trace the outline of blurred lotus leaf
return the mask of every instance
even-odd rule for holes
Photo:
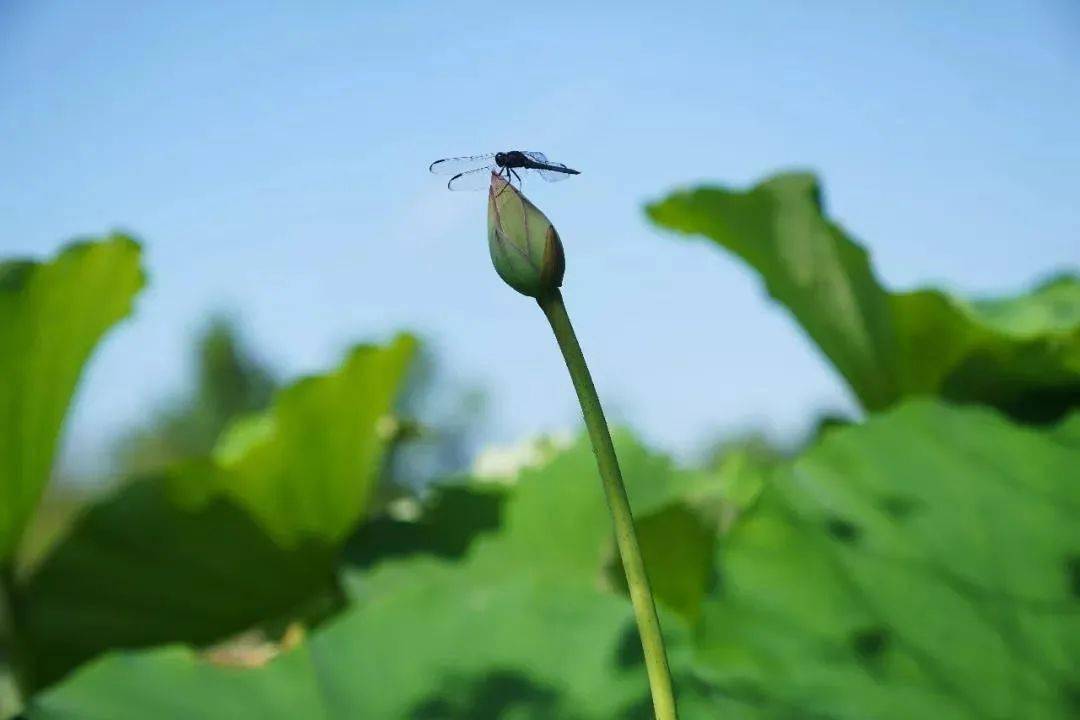
[[[720,578],[697,627],[699,670],[714,683],[754,697],[762,717],[775,717],[797,707],[804,716],[842,718],[1075,718],[1077,670],[1080,666],[1080,599],[1076,585],[1080,563],[1080,448],[1061,445],[1050,434],[1015,426],[986,409],[960,409],[917,400],[861,425],[831,431],[819,444],[776,475],[754,507],[746,513],[723,543],[716,565]]]
[[[384,559],[367,572],[353,574],[353,608],[311,636],[305,645],[257,670],[241,672],[211,665],[187,649],[176,647],[138,654],[119,654],[99,660],[34,701],[30,717],[98,719],[217,717],[236,719],[310,716],[314,707],[325,718],[600,718],[621,717],[648,698],[631,609],[624,597],[602,589],[605,563],[613,548],[610,525],[589,444],[583,439],[542,467],[526,470],[512,487],[478,484],[477,498],[502,498],[502,524],[474,538],[465,554],[452,562],[439,560],[437,528],[446,528],[448,548],[459,546],[460,528],[445,520],[429,523],[425,541],[401,559]],[[691,494],[707,479],[675,468],[668,459],[651,454],[622,432],[617,440],[634,504],[645,516],[669,506],[682,494]],[[456,486],[435,509],[447,501],[459,508],[470,507],[468,483]],[[486,501],[477,500],[476,508],[491,508]],[[678,624],[672,616],[671,630],[677,636]]]
[[[716,536],[710,560],[717,576],[687,615],[686,591],[702,584],[677,584],[677,615],[663,614],[684,718],[774,718],[779,717],[898,718],[1072,717],[1071,693],[1080,661],[1080,617],[1075,582],[1080,539],[1074,517],[1080,502],[1080,449],[1059,442],[1048,433],[1014,426],[991,411],[910,402],[864,425],[836,428],[800,457],[777,471],[727,536]],[[354,607],[299,648],[251,672],[215,667],[179,647],[103,658],[33,701],[28,715],[36,720],[123,720],[150,717],[292,718],[313,713],[328,718],[544,717],[573,719],[648,716],[640,660],[628,602],[617,593],[597,587],[611,543],[587,445],[579,443],[541,468],[524,471],[506,498],[501,528],[474,541],[466,555],[451,563],[423,555],[385,561],[353,581]],[[634,504],[645,527],[699,517],[692,510],[715,490],[712,479],[678,470],[621,436],[619,443]]]
[[[381,470],[388,437],[382,430],[386,419],[390,418],[417,345],[411,336],[401,335],[385,346],[361,346],[351,351],[342,366],[332,373],[300,380],[279,392],[271,409],[261,416],[244,418],[225,432],[215,454],[223,470],[216,488],[250,512],[279,543],[290,546],[310,537],[333,545],[342,542],[365,514],[366,504]]]
[[[786,174],[773,177],[744,192],[711,187],[679,192],[647,207],[649,216],[656,224],[685,233],[704,235],[739,256],[760,273],[771,295],[787,307],[840,372],[867,411],[882,410],[909,396],[936,395],[960,402],[994,405],[1021,420],[1039,422],[1056,419],[1080,403],[1080,278],[1066,274],[1014,298],[970,302],[933,289],[891,294],[876,279],[866,250],[825,214],[818,180],[806,174]]]
[[[156,476],[129,483],[90,507],[65,537],[18,588],[15,615],[33,686],[46,686],[78,664],[105,650],[179,641],[204,644],[255,625],[319,612],[322,603],[333,602],[335,557],[348,533],[362,521],[382,463],[385,444],[377,426],[391,411],[414,350],[414,339],[403,335],[387,345],[356,347],[336,371],[302,380],[280,392],[273,407],[257,420],[245,419],[224,436],[218,457],[181,463]]]
[[[50,476],[61,428],[85,362],[105,332],[131,311],[133,299],[143,284],[139,245],[124,235],[113,235],[94,242],[80,242],[65,247],[51,262],[11,261],[0,263],[0,486],[0,566],[6,565],[14,554],[22,534]]]

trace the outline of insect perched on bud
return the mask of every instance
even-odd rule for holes
[[[509,181],[521,181],[521,173],[534,172],[550,183],[580,173],[561,164],[551,162],[540,152],[514,151],[437,160],[428,168],[433,174],[450,175],[449,190],[482,189],[485,178],[488,183],[488,239],[491,258],[498,275],[517,292],[534,298],[548,320],[566,364],[582,410],[609,509],[639,633],[656,720],[678,720],[663,635],[638,542],[632,512],[608,426],[587,365],[559,290],[565,271],[565,259],[560,237],[546,216]]]
[[[561,286],[565,269],[565,258],[559,235],[547,217],[515,187],[501,176],[493,173],[489,189],[488,208],[488,235],[490,256],[497,272],[506,283],[522,294],[536,298],[547,295]]]

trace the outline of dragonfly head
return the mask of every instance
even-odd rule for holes
[[[505,164],[507,159],[505,152],[497,152],[495,155],[495,161],[498,166],[502,168]]]

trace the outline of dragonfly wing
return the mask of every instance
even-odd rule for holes
[[[549,182],[557,182],[565,179],[574,173],[566,173],[555,170],[550,170],[534,168],[532,171],[538,174],[544,179]],[[523,154],[535,162],[551,166],[557,168],[567,168],[565,164],[551,162],[544,153],[536,151],[523,151]]]
[[[455,174],[448,182],[448,188],[451,190],[477,190],[486,189],[489,185],[491,181],[491,168],[486,166]]]
[[[564,180],[572,175],[574,173],[560,172],[555,170],[537,169],[536,172],[545,180],[549,182],[556,182]],[[558,163],[547,163],[554,167],[566,167],[565,165]]]
[[[480,155],[446,158],[433,162],[429,167],[430,172],[441,175],[454,175],[478,168],[484,168],[494,166],[494,152]]]

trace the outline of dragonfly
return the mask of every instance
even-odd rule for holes
[[[509,183],[513,178],[521,185],[522,180],[521,173],[537,174],[548,182],[556,182],[580,173],[563,164],[549,161],[544,153],[532,151],[519,151],[515,150],[477,155],[441,159],[434,162],[428,167],[431,172],[438,175],[452,175],[447,185],[450,190],[478,190],[488,187],[491,173],[503,176]]]

